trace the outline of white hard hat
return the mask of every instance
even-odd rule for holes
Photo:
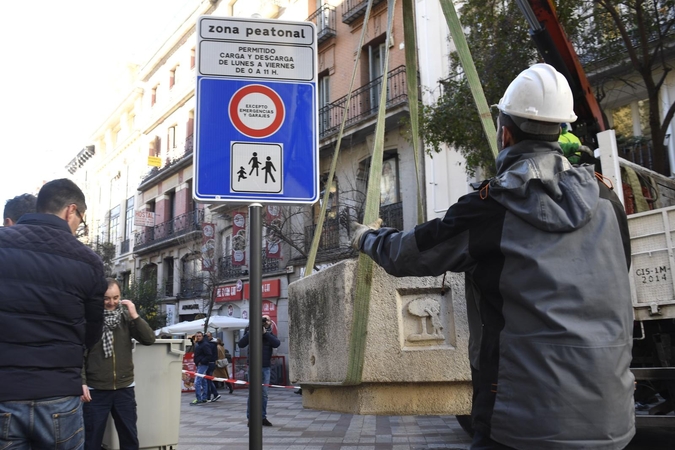
[[[520,73],[510,84],[497,106],[499,110],[509,115],[540,121],[558,123],[576,121],[577,117],[573,111],[574,103],[573,96],[568,83],[564,76],[548,64],[539,63],[534,65]]]

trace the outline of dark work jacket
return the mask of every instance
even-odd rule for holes
[[[211,362],[212,356],[211,346],[206,337],[204,337],[201,342],[200,342],[195,345],[193,358],[196,365],[207,365]]]
[[[280,345],[280,340],[270,331],[263,334],[262,351],[262,366],[263,368],[271,366],[271,359],[274,348],[278,348]],[[239,348],[246,348],[249,344],[249,331],[243,336],[238,343]]]
[[[634,378],[630,371],[633,317],[628,271],[631,253],[626,215],[616,195],[596,178],[592,166],[571,167],[557,143],[524,141],[502,150],[497,160],[498,175],[479,191],[465,196],[449,208],[443,219],[435,219],[404,232],[389,228],[367,232],[360,241],[361,249],[394,276],[430,276],[450,271],[466,273],[472,302],[468,311],[471,328],[471,364],[476,371],[473,428],[504,445],[522,450],[597,449],[607,450],[624,449],[634,434]]]
[[[100,257],[74,237],[66,221],[52,214],[25,214],[14,227],[0,227],[0,381],[0,402],[14,400],[32,400],[53,397],[82,395],[81,371],[85,346],[91,347],[99,340],[102,332],[104,293],[108,290]]]

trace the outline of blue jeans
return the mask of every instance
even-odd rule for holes
[[[207,379],[207,399],[214,398],[219,395],[217,389],[213,380]],[[212,376],[215,370],[216,364],[215,362],[209,362],[207,371],[206,375]]]
[[[121,450],[134,450],[139,448],[139,444],[137,432],[137,416],[135,396],[135,391],[133,387],[114,390],[89,390],[92,398],[90,403],[85,403],[83,408],[85,429],[85,450],[100,450],[109,414],[111,414],[115,424]]]
[[[61,450],[83,449],[85,436],[82,412],[82,403],[79,396],[70,396],[66,397],[58,397],[35,400],[0,402],[0,448],[16,450],[41,449],[49,448]]]
[[[270,367],[263,367],[262,370],[262,417],[263,419],[267,417],[268,389],[267,384],[270,384]],[[247,402],[247,419],[250,418],[250,393],[249,398]],[[248,379],[250,382],[250,374]]]
[[[195,382],[195,389],[196,397],[198,401],[206,401],[208,394],[208,387],[207,380],[202,377],[196,377]],[[208,364],[201,364],[197,366],[197,374],[206,374],[208,368]]]

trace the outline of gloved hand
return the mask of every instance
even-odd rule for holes
[[[383,220],[380,218],[368,225],[361,224],[353,220],[350,224],[350,227],[352,234],[351,246],[357,250],[360,250],[360,244],[362,236],[368,231],[373,230],[378,230],[381,226]]]

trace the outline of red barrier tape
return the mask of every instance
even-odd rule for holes
[[[182,370],[182,372],[196,377],[202,377],[214,381],[231,383],[232,384],[249,385],[249,382],[241,380],[223,378],[205,375],[206,374],[200,374],[192,371]],[[263,386],[278,388],[296,389],[300,389],[300,386],[287,386],[268,384],[263,384]]]

